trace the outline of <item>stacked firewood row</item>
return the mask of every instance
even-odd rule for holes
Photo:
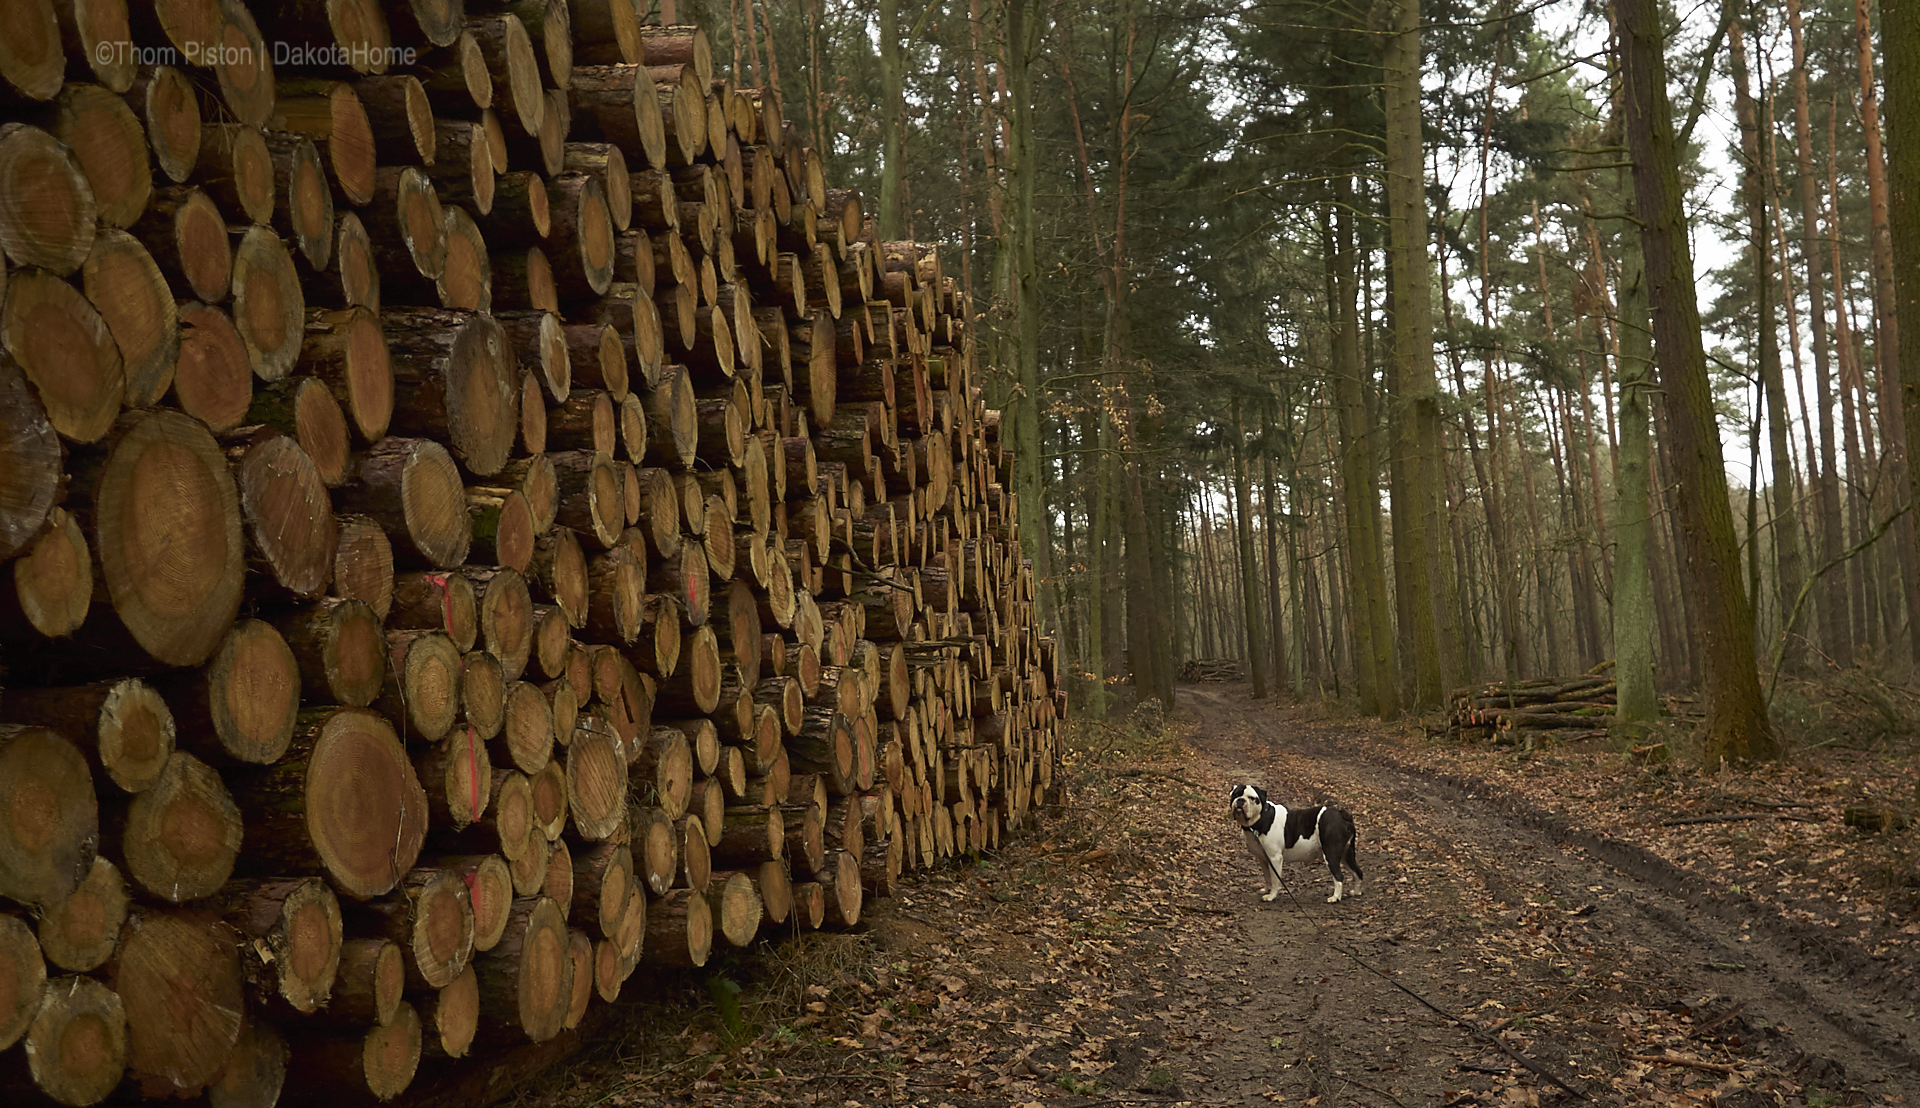
[[[1616,700],[1616,684],[1611,674],[1570,677],[1548,677],[1508,683],[1502,682],[1457,689],[1451,694],[1447,733],[1454,738],[1516,742],[1515,733],[1541,731],[1605,732],[1613,722]]]
[[[1184,683],[1229,683],[1244,680],[1244,672],[1239,661],[1235,659],[1206,659],[1194,658],[1187,661],[1181,668],[1180,681]]]
[[[771,93],[717,78],[699,28],[663,25],[634,0],[360,0],[248,5],[238,0],[10,0],[0,67],[0,1009],[0,1090],[75,1106],[119,1096],[205,1096],[217,1106],[389,1098],[525,1043],[550,1041],[656,967],[701,966],[713,950],[799,929],[851,925],[909,869],[993,846],[1055,791],[1055,647],[1040,636],[994,412],[982,402],[967,306],[931,246],[875,241],[856,193],[830,188]]]

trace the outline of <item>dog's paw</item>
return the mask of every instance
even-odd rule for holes
[[[1327,897],[1327,903],[1339,903],[1343,898],[1342,894],[1336,893]]]
[[[1264,902],[1271,902],[1275,900],[1279,894],[1279,889],[1263,894],[1260,899]]]

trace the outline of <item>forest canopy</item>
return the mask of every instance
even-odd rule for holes
[[[1772,756],[1765,701],[1781,676],[1872,666],[1909,674],[1920,649],[1920,561],[1910,509],[1919,371],[1899,361],[1899,318],[1920,331],[1920,4],[1912,0],[1800,0],[1669,5],[1650,0],[1375,0],[797,0],[679,0],[680,11],[721,29],[714,50],[745,83],[773,82],[835,179],[860,187],[880,238],[935,240],[975,302],[991,405],[1000,408],[1043,610],[1072,664],[1071,698],[1097,715],[1119,694],[1166,699],[1190,659],[1236,659],[1259,695],[1350,696],[1368,714],[1437,709],[1459,687],[1607,670],[1617,679],[1619,721],[1651,719],[1660,693],[1698,694],[1709,762]]]

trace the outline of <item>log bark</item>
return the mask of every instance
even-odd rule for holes
[[[628,893],[635,888],[631,848],[626,844],[610,840],[572,855],[571,918],[587,926],[606,939],[616,939],[625,917]]]
[[[121,230],[101,229],[82,267],[83,291],[100,314],[122,355],[126,402],[135,406],[152,406],[164,395],[173,380],[181,346],[177,307],[159,266],[138,238]]]
[[[265,381],[277,381],[291,371],[301,352],[306,303],[293,260],[279,236],[269,228],[257,225],[246,230],[234,255],[232,277],[233,320],[256,376]]]
[[[53,966],[79,973],[92,971],[105,963],[113,953],[129,909],[129,895],[119,869],[106,858],[96,857],[88,872],[71,894],[44,909],[36,929],[40,951]]]
[[[241,866],[250,873],[283,874],[324,873],[342,893],[363,900],[390,892],[417,858],[426,831],[427,800],[391,726],[380,715],[363,709],[344,708],[303,713],[287,757],[235,786],[235,798],[247,816],[249,846]]]
[[[705,965],[711,956],[713,943],[713,921],[711,907],[703,891],[688,888],[671,890],[648,908],[642,960],[652,964],[674,967],[697,968]]]
[[[459,471],[447,449],[429,438],[388,437],[371,449],[360,463],[356,480],[338,491],[338,507],[368,515],[380,523],[397,542],[393,552],[404,565],[450,568],[463,563],[472,542]]]
[[[610,456],[596,451],[572,450],[547,455],[554,467],[558,486],[556,522],[588,539],[602,549],[611,549],[616,545],[625,526],[624,477]]]
[[[84,443],[97,442],[111,431],[125,394],[124,366],[118,346],[103,317],[73,284],[45,272],[30,270],[12,276],[0,318],[0,335],[17,365],[34,384],[52,427],[65,438]]]
[[[566,824],[568,812],[568,789],[564,762],[556,758],[539,772],[530,776],[534,819],[537,838],[532,845],[535,852],[539,849],[541,839],[550,844],[559,838]],[[523,891],[522,895],[532,895]]]
[[[335,211],[326,171],[316,146],[308,135],[276,131],[268,138],[275,174],[275,203],[273,226],[291,239],[315,271],[326,269],[333,253],[335,228]]]
[[[223,209],[240,212],[253,224],[269,224],[274,211],[275,178],[270,149],[259,128],[232,122],[210,122],[203,125],[198,157],[190,179],[200,182]]]
[[[327,1023],[347,1026],[391,1023],[402,1001],[405,982],[404,956],[399,946],[385,938],[356,938],[344,939],[339,951],[337,972],[329,999],[320,1019]]]
[[[69,741],[49,729],[8,724],[0,728],[0,811],[0,894],[26,905],[50,906],[68,898],[90,871],[98,836],[99,814],[86,759]]]
[[[11,259],[24,266],[37,266],[63,276],[78,268],[92,247],[99,207],[95,194],[77,157],[63,142],[43,130],[21,123],[0,124],[0,206],[0,246]]]
[[[389,310],[384,331],[394,355],[396,408],[393,429],[398,434],[443,435],[468,469],[483,476],[499,474],[505,465],[517,429],[519,400],[516,380],[511,376],[512,356],[500,325],[491,316],[448,310]]]
[[[648,737],[636,746],[628,768],[628,773],[638,791],[637,799],[664,812],[668,820],[678,820],[687,812],[693,780],[693,757],[685,733],[676,727],[661,725],[652,727]]]
[[[716,862],[730,868],[744,868],[783,858],[786,839],[785,823],[779,806],[739,805],[726,807],[719,840],[712,845],[712,856]]]
[[[466,884],[475,927],[474,950],[480,952],[492,949],[499,941],[506,926],[513,897],[512,878],[507,862],[500,854],[436,856],[422,859],[423,865],[458,874]],[[531,830],[523,809],[521,825]],[[526,791],[523,785],[520,792],[524,799]]]
[[[376,701],[385,679],[390,649],[374,610],[363,601],[328,599],[283,618],[280,628],[299,670],[291,691],[296,699],[303,688],[315,700],[362,708]],[[228,677],[224,689],[233,712],[243,711],[237,699],[249,694]],[[290,735],[294,710],[290,706],[274,720]],[[272,657],[264,653],[254,667],[264,666]],[[267,652],[271,645],[263,641],[253,649]],[[259,715],[259,706],[243,709]],[[270,762],[256,757],[248,760]],[[263,730],[257,725],[248,731]]]
[[[221,1076],[207,1091],[208,1102],[214,1108],[270,1108],[279,1102],[285,1081],[288,1050],[284,1037],[274,1025],[251,1015],[244,1022],[240,1036]]]
[[[457,1059],[467,1055],[478,1032],[480,1005],[477,972],[470,964],[451,982],[424,1001],[423,1053],[434,1056]]]
[[[102,813],[101,850],[120,861],[129,879],[149,895],[176,904],[210,895],[231,875],[241,845],[242,817],[218,773],[190,754],[177,751],[169,757],[159,779],[125,805],[114,804]]]
[[[249,524],[254,548],[275,584],[299,598],[313,598],[326,588],[331,574],[337,528],[325,479],[301,445],[290,435],[274,435],[256,442],[242,457],[236,471],[242,511]]]
[[[587,841],[599,841],[614,833],[625,819],[628,780],[625,761],[613,736],[581,730],[575,732],[573,742],[568,746],[566,762],[567,800],[575,831]]]
[[[225,920],[246,940],[242,948],[243,972],[265,996],[295,1012],[309,1015],[329,1005],[343,955],[343,922],[339,904],[333,892],[318,878],[236,881],[222,888],[213,902]]]
[[[463,653],[472,649],[478,637],[477,599],[473,584],[461,573],[441,573],[416,571],[397,575],[393,583],[393,603],[385,624],[392,630],[440,631],[451,640],[456,650]]]
[[[507,927],[500,944],[475,959],[483,1032],[493,1031],[542,1043],[560,1032],[572,998],[572,961],[566,924],[559,907],[546,897],[518,899],[511,908]]]
[[[765,916],[764,904],[752,875],[746,872],[714,874],[715,882],[709,893],[711,914],[721,936],[728,944],[737,947],[749,946],[757,935]]]
[[[476,926],[468,889],[460,871],[419,866],[406,874],[392,895],[345,906],[344,917],[357,936],[387,938],[402,950],[407,986],[414,990],[445,988],[464,971],[473,955]]]
[[[23,1043],[31,1079],[40,1092],[62,1104],[80,1107],[104,1101],[122,1079],[128,1051],[126,1008],[120,996],[101,982],[81,975],[49,980],[39,997],[38,1009]]]
[[[431,825],[459,830],[474,822],[485,809],[491,798],[492,763],[485,739],[469,727],[456,727],[446,738],[415,758],[416,773],[426,791]]]
[[[296,1036],[290,1043],[289,1080],[301,1099],[338,1104],[345,1100],[389,1100],[405,1091],[414,1079],[421,1053],[423,1032],[419,1015],[413,1006],[402,1001],[391,1021],[363,1031],[321,1033]]]
[[[128,1035],[127,1069],[145,1093],[153,1095],[194,1093],[215,1081],[225,1068],[239,1038],[245,1009],[243,986],[232,929],[207,912],[175,910],[141,910],[130,919],[108,970],[108,982],[124,1003]]]
[[[6,714],[10,722],[48,727],[76,741],[109,780],[127,793],[139,793],[158,782],[174,749],[176,729],[173,714],[161,696],[138,678],[128,678],[72,688],[38,689],[11,689],[6,693]]]
[[[377,311],[366,306],[339,309],[320,309],[309,313],[298,368],[324,382],[350,418],[361,442],[372,444],[387,436],[393,413],[395,394],[389,350]]]

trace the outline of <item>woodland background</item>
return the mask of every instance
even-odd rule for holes
[[[1353,695],[1368,714],[1439,706],[1446,691],[1470,682],[1576,673],[1618,658],[1622,721],[1652,716],[1656,694],[1702,693],[1711,760],[1772,752],[1764,703],[1777,677],[1869,667],[1910,674],[1920,636],[1920,587],[1897,350],[1896,240],[1919,138],[1898,135],[1914,112],[1912,0],[1655,3],[1244,0],[680,0],[720,30],[714,52],[777,82],[835,177],[875,197],[881,236],[943,241],[991,326],[994,399],[1016,424],[1027,544],[1078,680],[1073,697],[1098,715],[1120,679],[1163,699],[1187,658],[1240,658],[1258,694]]]

